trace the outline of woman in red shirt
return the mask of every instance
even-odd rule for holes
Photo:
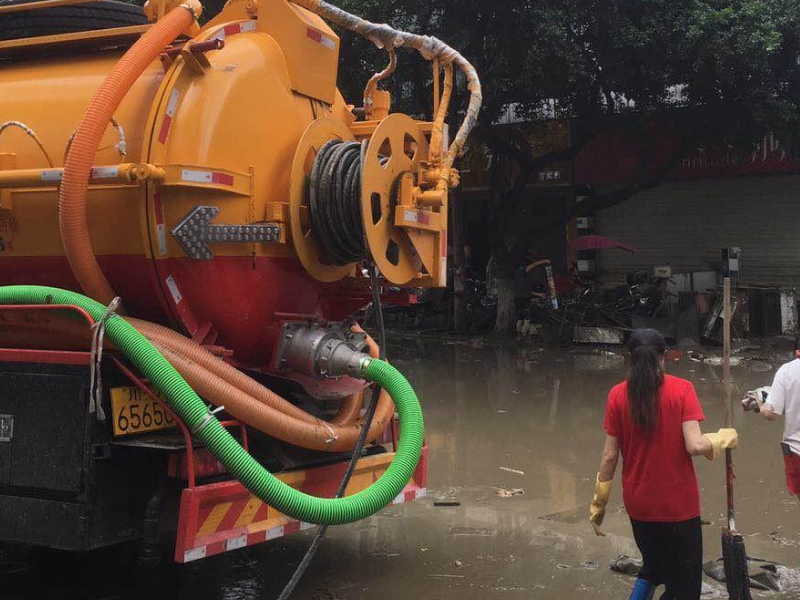
[[[630,599],[649,599],[657,585],[664,584],[666,588],[662,600],[696,600],[700,597],[702,570],[702,542],[698,485],[691,456],[703,455],[712,460],[725,448],[736,447],[737,435],[734,429],[720,429],[718,433],[702,435],[699,425],[704,415],[692,383],[664,373],[665,340],[659,332],[651,329],[640,329],[633,332],[628,343],[631,355],[631,365],[628,379],[612,388],[608,395],[604,423],[606,438],[589,519],[598,535],[603,535],[599,528],[602,523],[619,454],[623,457],[623,500],[632,524],[634,537],[642,555],[643,564]]]

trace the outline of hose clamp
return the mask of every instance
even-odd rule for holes
[[[192,434],[195,435],[199,434],[214,418],[216,414],[224,410],[225,407],[221,405],[210,411],[204,416],[203,420],[196,425],[192,430]]]

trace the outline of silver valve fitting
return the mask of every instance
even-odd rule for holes
[[[363,371],[371,358],[364,350],[366,346],[366,337],[362,334],[354,333],[337,322],[326,326],[304,323],[287,323],[284,327],[284,334],[279,353],[279,368],[317,377],[336,377],[347,375],[356,378],[363,378]]]

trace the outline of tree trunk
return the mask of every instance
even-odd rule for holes
[[[514,331],[516,323],[515,288],[513,278],[501,277],[496,278],[497,302],[497,310],[495,328],[495,332],[500,335],[509,335]]]

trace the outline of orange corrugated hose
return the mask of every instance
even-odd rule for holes
[[[188,338],[168,328],[135,318],[126,318],[130,323],[161,349],[165,348],[189,361],[213,376],[220,378],[245,394],[287,415],[308,423],[319,423],[318,419],[283,398],[208,351]],[[363,393],[356,393],[344,399],[339,411],[331,423],[337,425],[345,425],[354,422],[362,407]],[[377,358],[379,354],[378,346],[371,337],[367,335],[367,342],[371,356]],[[226,399],[208,397],[209,401],[218,405],[225,405]],[[356,325],[352,329],[358,333],[364,333],[362,329]],[[391,405],[391,399],[384,393],[386,399]]]
[[[59,193],[59,224],[63,247],[73,273],[85,294],[105,304],[109,304],[116,295],[99,266],[92,247],[87,220],[87,190],[90,173],[100,141],[109,122],[128,90],[152,62],[157,59],[166,46],[192,25],[196,15],[188,4],[173,9],[149,29],[123,56],[108,75],[93,96],[77,129],[64,165],[63,176]]]
[[[257,429],[289,443],[311,449],[333,452],[351,450],[360,430],[359,416],[362,403],[363,391],[345,398],[336,417],[329,423],[314,417],[240,372],[187,338],[160,326],[130,318],[137,328],[143,324],[142,331],[197,392],[217,406],[224,406],[231,414]],[[10,344],[22,347],[39,347],[39,343],[52,344],[53,335],[58,335],[60,341],[76,349],[85,349],[88,338],[85,324],[61,322],[44,327],[41,323],[24,323],[13,323],[0,334],[0,344]],[[371,442],[379,437],[394,414],[394,405],[388,393],[382,390],[373,422],[367,438]],[[378,345],[367,335],[371,356],[378,356]],[[181,353],[190,348],[190,358]],[[244,384],[247,391],[240,389],[238,383]]]
[[[214,375],[183,357],[156,343],[155,345],[168,361],[175,367],[198,394],[215,404],[224,406],[226,411],[238,419],[259,430],[283,441],[309,449],[330,452],[339,452],[351,450],[360,432],[360,425],[356,423],[341,426],[319,420],[313,424],[296,419],[260,402],[224,380]],[[372,425],[366,438],[374,441],[385,429],[394,412],[394,406],[391,400],[385,401],[388,394],[380,399]]]

